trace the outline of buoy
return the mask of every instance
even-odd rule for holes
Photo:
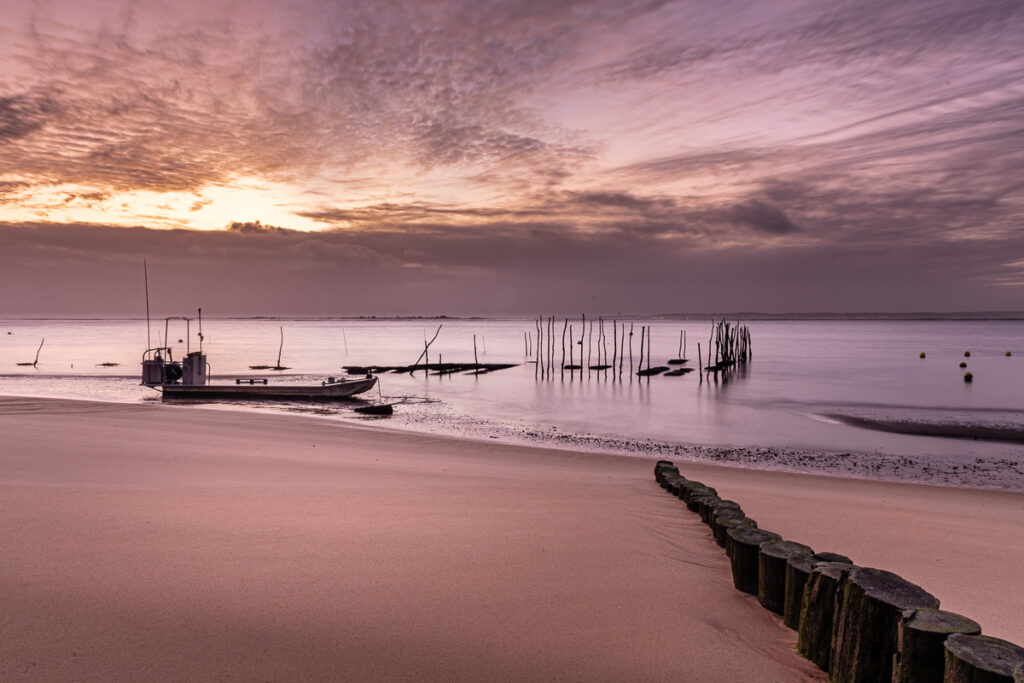
[[[921,352],[919,357],[923,359],[926,358],[926,354],[925,352]]]
[[[1005,354],[1006,358],[1007,357],[1013,356],[1012,355],[1011,351],[1006,351]]]
[[[972,382],[973,380],[973,374],[970,372],[966,372],[963,377],[964,381],[968,383]]]
[[[962,362],[959,363],[959,367],[961,368],[965,368],[967,367],[967,363],[962,361]]]
[[[970,351],[965,351],[964,354],[965,357],[970,357],[971,355]]]

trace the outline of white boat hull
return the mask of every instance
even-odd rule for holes
[[[377,383],[377,378],[372,376],[353,380],[344,380],[320,385],[227,384],[185,385],[165,384],[158,387],[166,398],[222,399],[229,398],[295,400],[327,400],[342,399],[369,391]]]

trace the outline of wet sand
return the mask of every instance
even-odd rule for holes
[[[7,557],[0,565],[0,679],[613,680],[823,680],[823,673],[794,653],[795,636],[751,597],[733,590],[726,560],[698,520],[652,481],[653,460],[466,441],[346,426],[311,417],[166,406],[0,398],[0,541]],[[787,474],[678,462],[685,475],[708,481],[772,531],[903,574],[939,596],[944,605],[979,620],[987,633],[1020,641],[1024,628],[1018,579],[1024,560],[1024,495]]]

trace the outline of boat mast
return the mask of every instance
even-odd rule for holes
[[[150,318],[149,294],[148,291],[148,265],[145,259],[144,261],[144,268],[145,290],[146,304],[147,326],[147,348],[151,348]]]

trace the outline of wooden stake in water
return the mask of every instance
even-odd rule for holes
[[[618,336],[617,332],[618,328],[617,320],[613,320],[613,343],[612,347],[613,351],[613,357],[611,365],[613,370],[613,376],[616,364],[617,358]]]
[[[630,362],[629,366],[632,374],[633,362],[633,348],[632,344],[634,332],[634,327],[633,323],[630,324],[629,341],[629,358]]]
[[[623,368],[623,362],[625,354],[624,351],[626,334],[625,331],[625,324],[623,324],[622,329],[623,329],[623,333],[620,338],[619,359],[619,365],[618,369],[619,373],[619,378],[621,379]]]
[[[704,373],[703,365],[701,351],[701,346],[698,342],[698,367],[700,382],[703,383],[703,379]]]
[[[566,333],[568,326],[568,319],[566,319],[563,327],[562,342],[561,365],[561,377],[564,378],[565,360],[565,347]]]
[[[647,370],[650,371],[651,346],[652,329],[648,326],[647,339]]]
[[[572,379],[574,371],[573,367],[574,365],[574,354],[573,333],[573,329],[572,325],[568,325],[569,339],[569,354],[570,376]]]
[[[281,368],[281,358],[283,350],[283,325],[280,328],[280,336],[279,353],[277,359],[276,368]]]
[[[590,372],[590,367],[595,364],[592,364],[591,360],[590,362],[591,344],[594,340],[594,321],[590,321],[590,332],[587,336],[587,372]]]
[[[643,368],[644,358],[644,343],[646,331],[646,326],[641,326],[640,354],[639,363],[637,367],[637,372],[641,372]]]

